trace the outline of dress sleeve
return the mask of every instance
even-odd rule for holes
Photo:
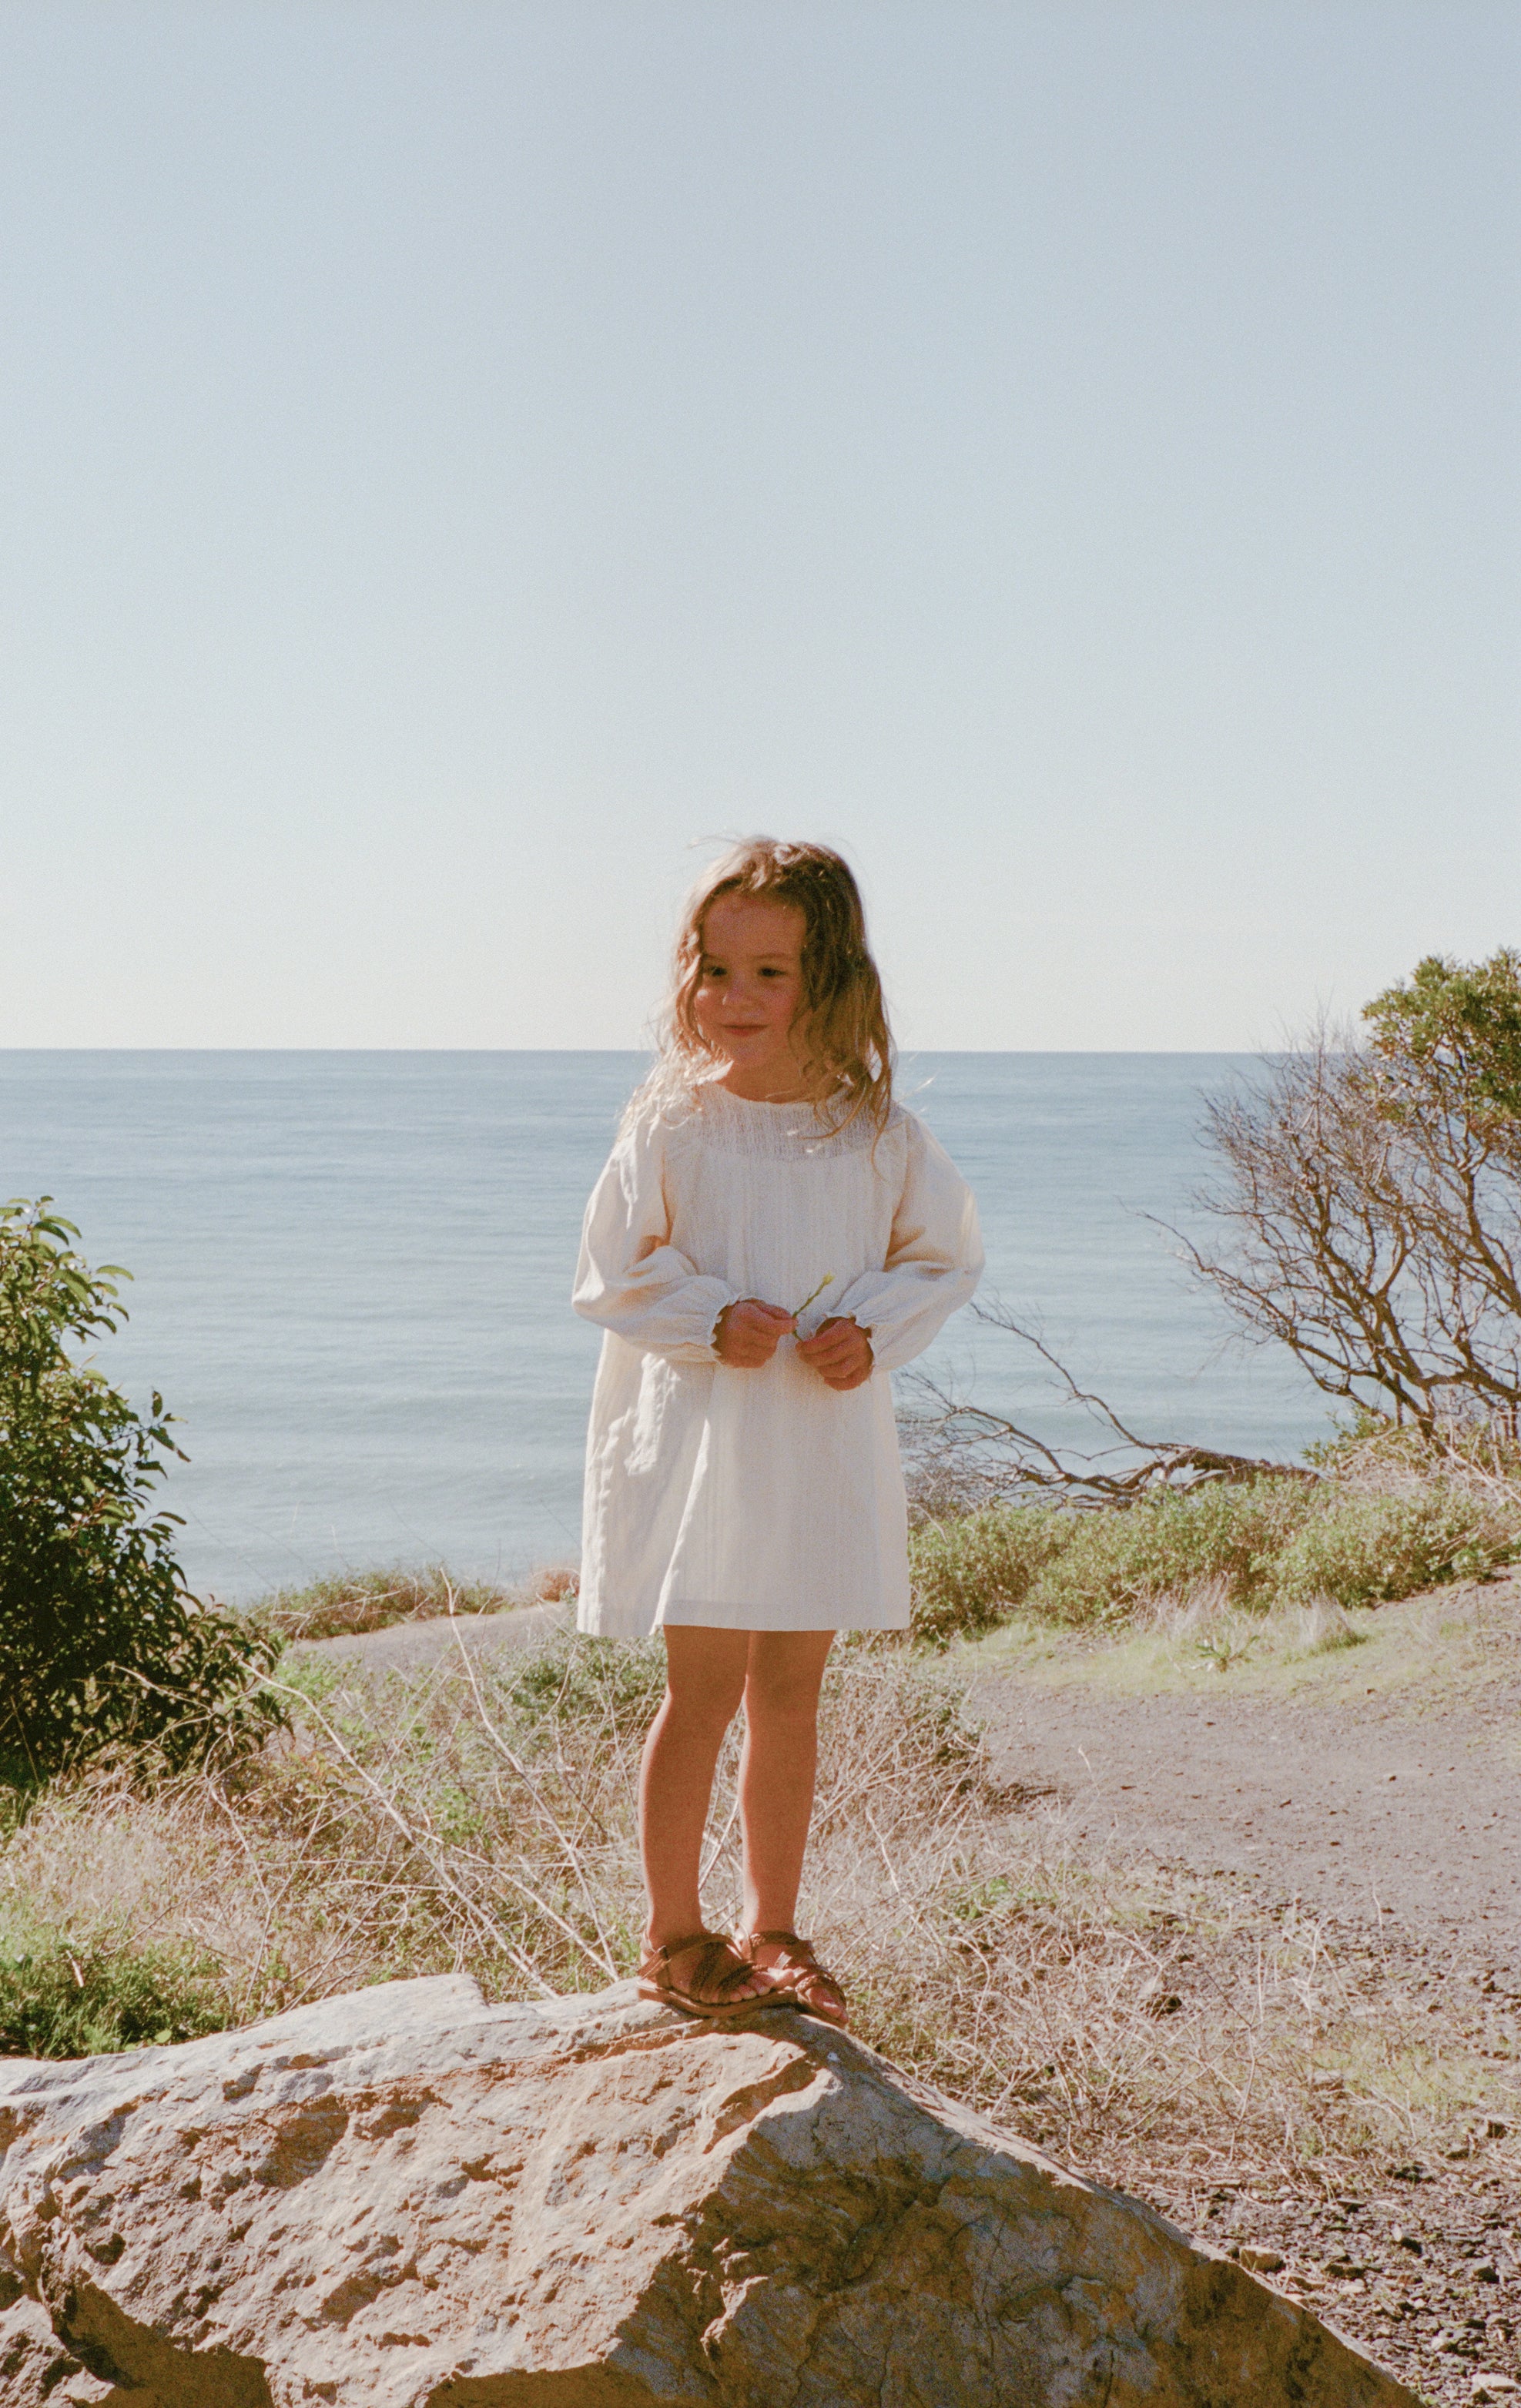
[[[984,1258],[974,1197],[941,1147],[915,1115],[905,1114],[908,1154],[904,1184],[895,1212],[883,1269],[864,1274],[849,1286],[829,1317],[853,1317],[870,1336],[875,1366],[891,1370],[909,1362],[931,1343],[951,1313],[969,1300],[981,1277]]]
[[[615,1147],[587,1205],[572,1302],[576,1312],[611,1330],[632,1345],[674,1362],[716,1362],[711,1333],[724,1308],[737,1300],[737,1292],[722,1280],[701,1274],[693,1261],[669,1242],[671,1217],[667,1197],[665,1150],[658,1124],[646,1123],[626,1133]]]

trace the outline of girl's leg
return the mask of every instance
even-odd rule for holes
[[[667,1666],[667,1690],[644,1744],[639,1800],[640,1841],[649,1907],[646,1944],[649,1950],[702,1928],[698,1885],[702,1841],[718,1755],[725,1733],[744,1694],[750,1633],[682,1625],[665,1628]]]
[[[792,1928],[812,1806],[816,1766],[818,1696],[833,1632],[750,1633],[743,1694],[747,1726],[740,1769],[740,1807],[744,1842],[744,1924],[746,1931]]]
[[[794,1931],[797,1894],[813,1799],[818,1693],[833,1633],[753,1634],[745,1693],[747,1732],[741,1770],[741,1802],[745,1840],[745,1945],[750,1961],[763,1973],[770,1973],[778,1993],[842,2029],[848,2028],[848,2008],[841,1986]]]

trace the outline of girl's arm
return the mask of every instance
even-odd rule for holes
[[[906,1364],[929,1345],[952,1312],[970,1299],[984,1266],[975,1199],[943,1150],[915,1115],[906,1114],[908,1154],[904,1183],[895,1213],[884,1268],[858,1277],[831,1306],[831,1319],[852,1318],[869,1337],[875,1369],[893,1369]]]
[[[663,1149],[658,1127],[644,1124],[619,1140],[587,1206],[572,1304],[580,1314],[610,1329],[635,1346],[675,1362],[713,1362],[719,1359],[711,1341],[716,1323],[726,1307],[739,1300],[736,1291],[723,1280],[699,1274],[694,1262],[669,1242],[670,1216],[665,1192]]]

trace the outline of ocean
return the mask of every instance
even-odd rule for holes
[[[235,1601],[342,1570],[445,1562],[462,1575],[511,1579],[577,1553],[581,1441],[599,1336],[567,1307],[581,1211],[644,1058],[632,1053],[0,1052],[0,1195],[53,1197],[92,1261],[124,1264],[129,1321],[92,1359],[139,1404],[162,1391],[190,1462],[174,1466],[163,1497],[184,1519],[180,1555],[193,1587]],[[1143,1433],[1288,1458],[1329,1426],[1328,1405],[1287,1357],[1233,1349],[1219,1304],[1191,1283],[1154,1217],[1198,1226],[1189,1198],[1209,1167],[1199,1142],[1200,1097],[1252,1069],[1252,1058],[1215,1054],[951,1054],[907,1057],[898,1092],[926,1118],[977,1190],[990,1261],[985,1290],[1034,1321],[1074,1374]],[[924,1365],[939,1382],[1061,1440],[1082,1426],[1027,1349],[960,1314]]]

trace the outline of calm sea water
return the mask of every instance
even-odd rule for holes
[[[94,1359],[139,1402],[162,1390],[192,1462],[173,1470],[165,1498],[186,1520],[181,1554],[194,1585],[238,1599],[341,1568],[445,1560],[462,1573],[508,1576],[575,1554],[581,1443],[598,1335],[567,1306],[582,1207],[642,1059],[626,1054],[140,1053],[0,1052],[0,1195],[53,1195],[93,1258],[129,1266],[131,1323]],[[920,1055],[905,1063],[902,1093],[926,1115],[978,1191],[994,1290],[1030,1313],[1074,1371],[1148,1435],[1194,1437],[1247,1452],[1293,1454],[1327,1427],[1327,1404],[1285,1359],[1225,1353],[1220,1310],[1192,1286],[1146,1212],[1180,1219],[1205,1165],[1196,1139],[1200,1099],[1250,1063],[1226,1055]],[[960,1315],[929,1362],[938,1375],[1053,1436],[1073,1431],[1039,1366],[1012,1340]]]

